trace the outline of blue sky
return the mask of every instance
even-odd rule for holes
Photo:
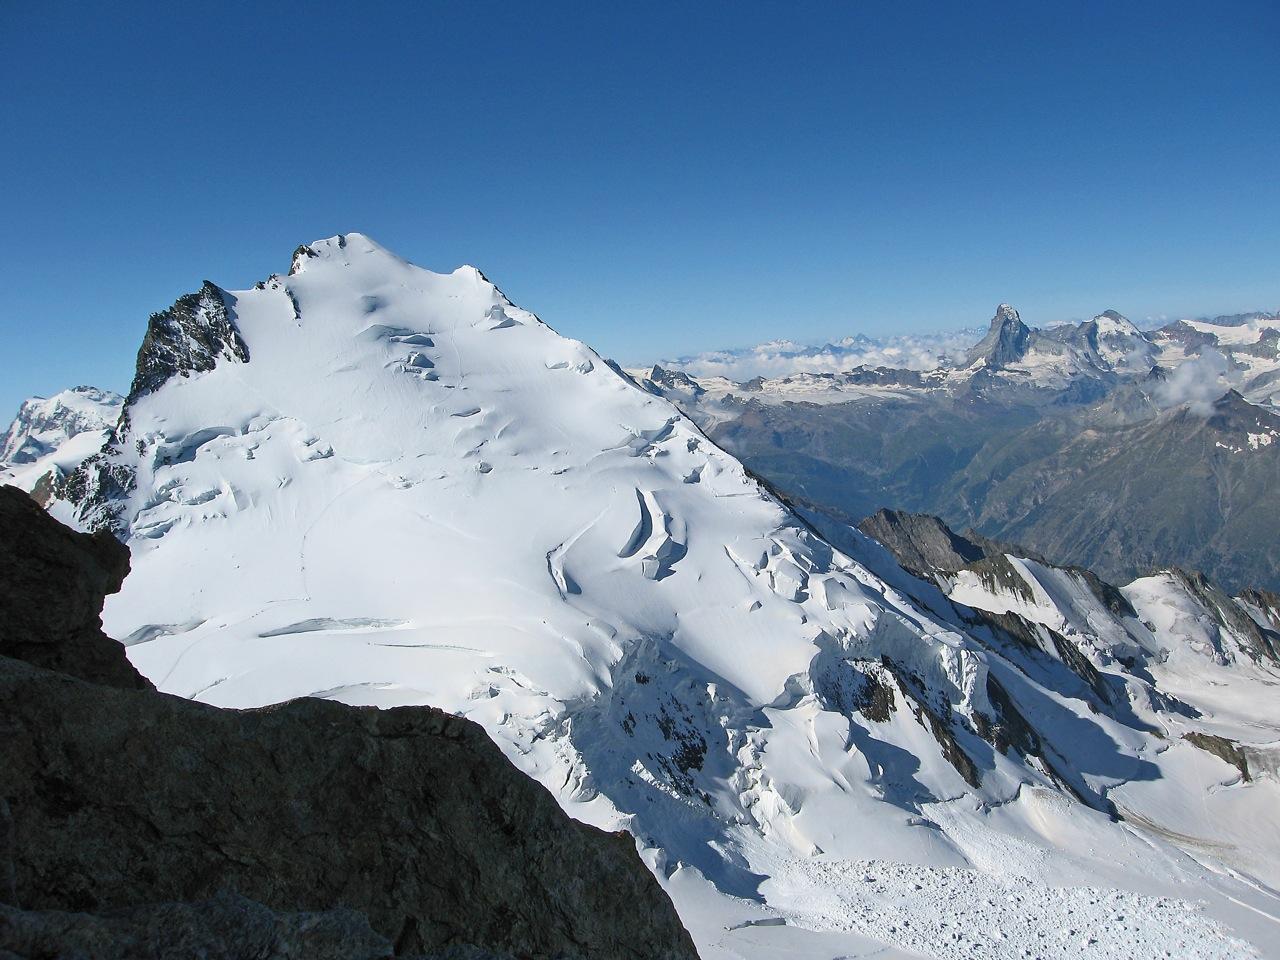
[[[1280,307],[1280,11],[1278,3],[1045,3],[609,4],[359,3],[77,4],[51,3],[0,3],[0,243],[0,410],[78,382],[125,388],[147,316],[208,278],[234,290],[284,268],[298,242],[358,229],[419,264],[444,271],[469,261],[554,326],[627,363],[784,336],[804,340],[950,328],[984,322],[1004,299],[1035,324],[1116,308],[1135,318]]]

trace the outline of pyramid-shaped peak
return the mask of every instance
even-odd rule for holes
[[[1021,359],[1027,351],[1031,333],[1015,308],[1006,303],[1000,303],[992,319],[988,333],[967,355],[965,365],[970,367],[980,363],[990,369],[997,369]]]
[[[1005,323],[1021,323],[1020,313],[1011,305],[1007,303],[1000,303],[992,320],[993,328]]]

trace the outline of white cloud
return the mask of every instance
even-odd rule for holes
[[[661,366],[700,377],[722,376],[740,382],[759,376],[775,378],[804,373],[840,373],[861,365],[924,370],[937,368],[943,359],[955,360],[981,338],[981,331],[965,330],[950,333],[895,336],[883,338],[852,337],[819,347],[807,346],[784,340],[773,341],[738,350],[708,352],[660,362]]]
[[[1188,403],[1193,413],[1208,417],[1212,412],[1212,404],[1230,389],[1233,383],[1227,358],[1215,348],[1204,348],[1197,357],[1184,361],[1175,368],[1166,381],[1159,385],[1155,393],[1157,402],[1165,408]]]

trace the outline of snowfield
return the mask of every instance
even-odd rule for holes
[[[707,957],[1244,957],[1262,954],[1280,935],[1280,818],[1274,774],[1244,785],[1233,765],[1180,739],[1191,719],[1161,706],[1157,677],[1132,677],[1117,664],[1118,632],[1081,646],[1112,683],[1119,705],[1100,700],[1056,657],[1009,649],[890,585],[907,576],[833,548],[668,402],[645,392],[582,343],[564,338],[507,299],[474,267],[439,275],[409,264],[356,233],[300,247],[290,275],[201,300],[196,323],[210,336],[217,362],[132,396],[117,436],[80,470],[88,494],[54,502],[54,515],[82,526],[114,524],[133,552],[133,572],[104,610],[105,627],[161,690],[217,705],[244,708],[308,695],[379,706],[428,702],[479,721],[517,766],[546,785],[574,817],[632,833]],[[1169,662],[1187,704],[1198,702],[1197,665],[1209,662],[1208,685],[1236,675],[1194,643]],[[1066,630],[1061,582],[1034,595],[997,598]],[[1238,664],[1245,696],[1273,699],[1277,674],[1252,661]],[[215,341],[224,307],[249,359]],[[1280,739],[1274,709],[1252,721],[1254,739]],[[992,596],[972,583],[956,599],[978,607]],[[1221,720],[1237,739],[1248,709]],[[1209,722],[1216,702],[1208,695],[1198,706]]]

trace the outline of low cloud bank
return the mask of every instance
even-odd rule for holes
[[[1206,417],[1211,415],[1213,402],[1223,396],[1235,384],[1229,362],[1222,352],[1212,348],[1204,348],[1197,357],[1183,361],[1155,391],[1156,401],[1165,408],[1189,403],[1192,413]]]

